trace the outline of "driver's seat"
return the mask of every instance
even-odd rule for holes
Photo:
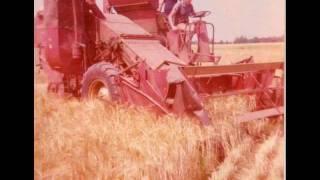
[[[207,23],[201,20],[200,20],[196,22],[195,27],[195,33],[197,34],[198,42],[198,47],[197,52],[193,53],[193,56],[191,60],[192,63],[201,62],[213,62],[214,64],[218,64],[221,58],[214,55],[213,48],[213,46],[211,51],[210,44],[211,44],[208,35],[207,26]]]
[[[213,62],[214,64],[218,64],[221,58],[213,54],[213,48],[211,53],[210,42],[208,35],[206,24],[206,22],[202,21],[198,21],[194,24],[195,26],[195,32],[193,32],[197,35],[198,41],[197,47],[198,46],[197,52],[193,52],[192,47],[192,36],[187,35],[189,34],[184,30],[172,30],[167,33],[168,44],[170,50],[189,64],[193,65],[195,64],[199,64],[205,62]]]

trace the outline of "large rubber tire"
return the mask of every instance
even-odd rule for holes
[[[82,98],[87,99],[95,99],[95,98],[104,100],[105,101],[120,101],[121,99],[119,84],[116,82],[116,78],[119,74],[119,71],[112,64],[104,62],[100,62],[100,63],[95,64],[88,68],[87,72],[85,73],[83,77],[83,81],[81,90],[81,94]],[[108,94],[101,98],[100,94],[99,94],[101,90],[104,90],[104,94]],[[105,92],[108,91],[107,93]]]

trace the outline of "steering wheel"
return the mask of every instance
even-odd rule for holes
[[[211,14],[211,11],[200,11],[198,12],[197,12],[193,15],[189,17],[196,18],[200,18],[208,16]]]

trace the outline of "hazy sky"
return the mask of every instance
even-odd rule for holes
[[[249,37],[260,36],[276,36],[283,35],[285,30],[285,0],[192,0],[196,11],[205,10],[209,10],[213,12],[210,16],[205,19],[210,22],[211,22],[215,25],[216,33],[215,37],[217,41],[222,40],[227,40],[232,41],[236,37],[243,35]],[[35,11],[43,7],[43,0],[34,0]],[[103,0],[97,0],[98,2]]]

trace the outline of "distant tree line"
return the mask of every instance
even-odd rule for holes
[[[242,36],[235,38],[235,39],[233,43],[235,44],[242,43],[255,43],[272,42],[283,42],[284,40],[284,36],[280,36],[264,37],[258,37],[248,38],[244,36]]]
[[[273,42],[284,42],[284,37],[283,35],[281,36],[264,37],[258,37],[248,38],[245,36],[241,36],[234,39],[236,40],[232,41],[227,41],[221,40],[214,43],[216,44],[234,44],[251,43],[256,43]]]
[[[221,40],[214,43],[216,44],[234,44],[251,43],[257,43],[274,42],[284,42],[284,36],[282,35],[283,36],[279,36],[263,37],[258,37],[248,38],[245,36],[236,37],[234,40],[235,41],[227,41]],[[195,43],[198,41],[193,41],[191,42]]]
[[[229,41],[225,41],[221,40],[217,42],[214,43],[217,44],[232,44],[234,42]]]

